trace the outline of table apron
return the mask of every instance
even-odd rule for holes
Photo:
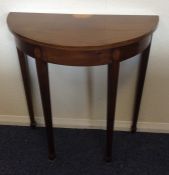
[[[108,64],[112,63],[113,60],[120,61],[122,61],[132,57],[142,52],[148,47],[151,42],[152,35],[149,35],[144,37],[138,41],[135,42],[124,46],[121,46],[114,48],[99,49],[95,50],[89,49],[91,50],[80,50],[61,48],[53,47],[47,46],[49,45],[33,44],[31,43],[23,40],[22,38],[16,37],[15,38],[17,48],[21,50],[26,54],[36,59],[40,59],[46,62],[51,63],[63,65],[78,66],[94,66]]]

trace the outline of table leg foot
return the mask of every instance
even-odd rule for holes
[[[131,129],[131,133],[136,133],[137,129],[136,126],[132,126]]]
[[[108,163],[112,162],[112,156],[106,156],[105,159],[106,162]]]
[[[37,125],[35,121],[34,121],[30,123],[30,127],[33,129],[35,129]]]
[[[56,157],[55,153],[51,153],[53,154],[49,154],[48,157],[49,160],[54,160]]]

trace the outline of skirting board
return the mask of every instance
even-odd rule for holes
[[[87,119],[67,118],[63,118],[65,117],[59,118],[53,117],[53,125],[54,127],[65,128],[72,128],[91,129],[106,129],[106,121],[104,120],[93,120]],[[163,133],[169,133],[169,123],[165,123],[147,122],[138,122],[138,131],[140,132],[144,132]],[[12,125],[25,126],[29,126],[29,117],[27,116],[18,116],[0,115],[0,125]],[[130,130],[131,122],[132,121],[115,121],[115,130],[122,131],[128,131]],[[36,117],[36,121],[38,124],[38,126],[44,126],[44,122],[43,117]]]

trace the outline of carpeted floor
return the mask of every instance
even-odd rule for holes
[[[169,134],[157,134],[139,133],[133,134],[126,132],[115,132],[114,138],[113,155],[113,163],[107,163],[103,160],[105,141],[105,131],[99,130],[89,130],[67,129],[54,129],[57,158],[53,161],[48,161],[47,156],[46,134],[44,128],[38,128],[33,130],[28,127],[0,126],[0,175],[169,175]]]

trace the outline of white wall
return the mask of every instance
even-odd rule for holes
[[[68,13],[85,13],[108,14],[154,14],[160,16],[160,21],[158,29],[154,35],[146,79],[139,120],[144,123],[154,122],[155,126],[166,123],[165,126],[169,131],[169,55],[169,14],[168,10],[169,0],[144,0],[140,1],[130,0],[70,0],[54,0],[0,0],[0,75],[0,123],[11,123],[15,124],[21,120],[22,124],[26,123],[27,110],[21,77],[17,57],[14,40],[12,35],[8,30],[6,23],[7,14],[12,11],[35,12]],[[61,126],[71,126],[75,121],[75,125],[80,125],[84,126],[93,125],[103,126],[104,121],[106,117],[106,66],[94,67],[90,68],[68,67],[49,64],[52,105],[54,122],[61,122]],[[120,75],[116,115],[116,120],[121,121],[121,124],[131,120],[136,76],[139,58],[137,57],[121,63]],[[33,91],[35,111],[36,116],[42,116],[42,111],[39,94],[34,60],[30,58],[30,65],[33,87]]]

